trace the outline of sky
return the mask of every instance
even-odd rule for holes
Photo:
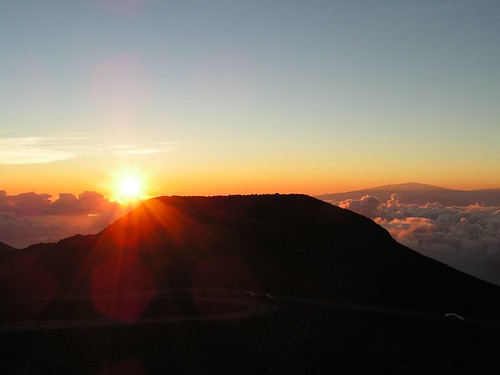
[[[12,195],[27,192],[52,195],[97,192],[112,200],[118,197],[120,180],[131,174],[139,177],[145,195],[202,195],[299,192],[314,195],[413,181],[458,189],[500,188],[500,2],[484,0],[213,1],[113,0],[60,1],[0,0],[0,189]]]

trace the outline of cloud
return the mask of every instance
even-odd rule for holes
[[[120,206],[115,202],[111,202],[101,194],[96,192],[87,191],[77,196],[67,193],[63,193],[59,194],[59,198],[41,211],[40,214],[65,215],[76,215],[80,214],[93,215],[116,209]]]
[[[15,195],[8,195],[3,189],[0,193],[0,212],[8,212],[20,215],[81,215],[95,214],[117,209],[120,206],[115,202],[111,202],[101,194],[93,191],[87,191],[82,193],[77,196],[69,193],[63,193],[59,194],[59,198],[53,201],[49,200],[52,196],[49,194],[39,194],[32,192]]]
[[[382,203],[378,198],[369,195],[365,195],[359,199],[348,199],[344,201],[338,203],[338,207],[349,209],[356,212],[373,219],[377,217],[385,217],[384,211],[381,209]]]
[[[89,191],[83,192],[77,196],[67,193],[61,193],[57,199],[52,201],[50,194],[38,194],[33,192],[14,195],[9,195],[4,191],[0,191],[0,241],[15,247],[22,248],[38,242],[53,242],[77,234],[84,234],[97,233],[124,214],[126,210],[115,202],[111,202],[100,193]]]
[[[500,208],[483,206],[478,204],[471,205],[464,207],[454,206],[446,207],[436,203],[429,203],[422,205],[401,203],[397,194],[393,194],[385,203],[372,196],[365,196],[359,199],[349,199],[333,203],[339,207],[346,208],[369,217],[389,231],[397,241],[423,254],[478,277],[500,285]]]
[[[82,156],[89,155],[121,154],[142,155],[159,153],[182,147],[183,143],[162,141],[121,144],[99,140],[90,137],[82,136],[48,136],[46,137],[20,137],[0,138],[0,164],[12,165],[29,164],[44,164],[52,162],[71,159]]]
[[[76,156],[75,152],[71,150],[67,144],[68,138],[57,139],[49,137],[18,137],[14,138],[8,138],[0,139],[0,164],[42,164],[57,161],[70,159]]]
[[[11,210],[14,212],[22,214],[35,214],[39,212],[43,211],[43,209],[51,204],[50,199],[51,195],[47,194],[37,194],[33,192],[29,192],[13,196],[9,196],[5,195],[6,205],[5,210]]]

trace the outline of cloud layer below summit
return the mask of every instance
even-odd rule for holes
[[[456,206],[444,206],[438,203],[428,203],[423,205],[402,203],[398,194],[393,194],[390,199],[384,202],[374,196],[366,195],[358,199],[348,199],[333,203],[338,206],[354,211],[370,218],[387,229],[397,241],[423,254],[441,261],[465,272],[500,285],[500,208],[475,204],[464,207]]]
[[[76,196],[68,193],[60,194],[58,199],[52,201],[50,194],[39,194],[32,192],[15,195],[9,195],[4,191],[0,191],[0,241],[17,248],[23,248],[35,243],[46,242],[53,242],[77,234],[99,233],[106,225],[119,218],[126,210],[115,202],[111,202],[100,193],[87,191]]]

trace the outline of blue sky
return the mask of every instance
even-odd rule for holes
[[[198,1],[102,0],[73,2],[63,1],[0,1],[0,175],[3,188],[13,193],[28,190],[56,192],[94,189],[111,193],[105,182],[112,169],[133,167],[145,172],[154,194],[203,194],[278,191],[299,191],[311,194],[411,181],[463,188],[500,186],[500,176],[495,172],[500,165],[500,42],[500,3],[496,1],[465,0],[387,1]]]

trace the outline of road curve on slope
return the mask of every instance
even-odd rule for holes
[[[239,307],[236,311],[224,312],[198,313],[192,312],[184,314],[162,315],[160,314],[148,317],[143,316],[126,321],[107,318],[73,319],[65,319],[43,320],[0,324],[0,332],[14,332],[23,331],[115,326],[129,326],[149,324],[193,322],[202,321],[224,321],[248,319],[274,313],[284,306],[288,309],[301,306],[305,306],[348,311],[396,316],[414,319],[441,321],[445,324],[450,322],[449,313],[454,314],[458,312],[446,311],[439,313],[382,306],[337,302],[330,299],[312,298],[305,298],[276,295],[269,293],[259,293],[248,290],[236,291],[221,289],[178,289],[159,292],[154,298],[173,302],[177,300],[206,303],[217,303]],[[60,297],[55,300],[86,300],[104,298],[140,298],[151,294],[149,292],[140,292],[121,295],[105,295],[96,297],[86,296],[70,296]],[[498,330],[500,331],[500,322],[486,320],[465,318],[462,322],[454,321],[453,323]],[[31,298],[30,300],[42,300],[45,298]]]
[[[164,291],[155,296],[155,299],[175,301],[182,300],[200,303],[218,303],[222,305],[237,307],[236,311],[222,312],[174,314],[170,315],[159,315],[147,317],[142,316],[129,319],[94,318],[84,319],[56,319],[18,322],[0,324],[0,332],[12,332],[93,327],[120,326],[128,326],[161,323],[173,323],[203,321],[226,321],[252,318],[272,313],[279,309],[275,304],[255,298],[256,294],[248,291],[240,292],[227,292],[222,295],[220,291],[204,291],[197,290],[195,295],[185,293],[194,291],[185,289],[180,294],[179,291]],[[118,295],[88,296],[68,296],[52,299],[50,301],[70,301],[93,300],[107,298],[117,299],[122,298],[138,298],[149,294],[147,292]],[[47,298],[30,298],[30,301],[44,300]]]

